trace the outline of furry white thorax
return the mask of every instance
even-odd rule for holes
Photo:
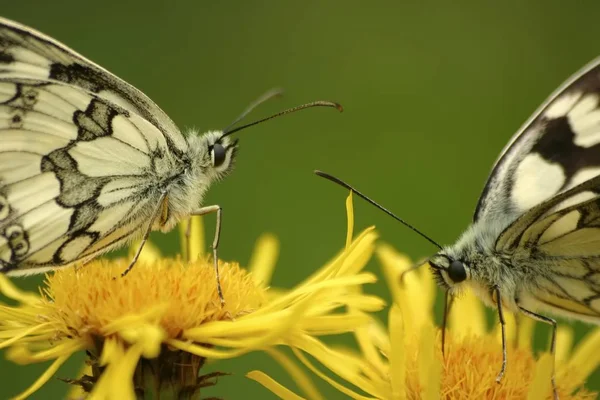
[[[460,237],[455,244],[443,248],[436,256],[431,259],[435,261],[441,255],[453,260],[458,260],[464,263],[468,278],[464,282],[454,283],[442,268],[441,273],[442,277],[449,287],[452,294],[458,294],[469,286],[480,299],[490,307],[497,306],[491,295],[495,284],[500,287],[503,304],[513,311],[518,310],[515,301],[522,289],[520,276],[522,275],[520,269],[516,269],[508,265],[509,261],[496,251],[495,244],[498,237],[512,221],[501,221],[496,218],[489,221],[479,220],[473,223]]]
[[[186,137],[188,144],[187,154],[189,165],[183,172],[168,188],[167,200],[168,214],[167,220],[162,225],[155,221],[154,229],[159,229],[164,232],[168,232],[182,219],[188,217],[200,208],[205,195],[211,184],[224,178],[232,170],[235,159],[235,146],[228,137],[218,140],[222,135],[223,131],[210,131],[202,134],[192,131]],[[218,141],[226,150],[226,159],[219,167],[213,167],[213,158],[209,149]]]

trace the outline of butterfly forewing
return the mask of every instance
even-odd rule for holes
[[[137,114],[156,127],[168,141],[172,151],[184,152],[187,147],[187,143],[177,127],[169,117],[149,98],[136,88],[89,60],[55,40],[41,33],[12,21],[0,17],[0,78],[15,80],[22,78],[35,79],[42,81],[57,81],[69,84],[95,94],[100,98],[106,99],[112,103]]]
[[[600,174],[600,59],[596,59],[577,73],[558,89],[534,114],[517,133],[503,152],[495,165],[475,211],[475,221],[482,219],[500,221],[507,224],[529,209],[556,195]]]

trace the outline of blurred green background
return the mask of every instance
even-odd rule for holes
[[[219,203],[224,209],[221,257],[247,263],[256,238],[263,232],[273,232],[282,240],[281,255],[272,284],[289,288],[319,267],[345,243],[345,191],[311,174],[316,167],[346,179],[444,244],[453,242],[470,221],[476,201],[494,160],[511,135],[551,91],[572,73],[600,53],[600,2],[507,1],[491,5],[486,2],[344,1],[227,1],[61,1],[2,1],[2,15],[31,26],[62,41],[141,89],[158,103],[182,128],[193,127],[203,130],[223,128],[256,97],[273,86],[286,88],[285,98],[265,104],[249,118],[254,119],[299,103],[320,99],[336,100],[346,107],[343,115],[327,109],[314,109],[269,122],[241,133],[237,171],[210,191],[205,204]],[[218,369],[235,373],[207,395],[229,398],[272,398],[271,394],[242,375],[258,367],[284,383],[290,382],[269,358],[251,354],[240,361],[218,364]],[[376,223],[384,239],[414,258],[430,255],[436,248],[358,199],[356,203],[357,229]],[[0,398],[8,398],[32,384],[43,366],[17,367],[3,360],[0,364]],[[33,398],[63,398],[67,385],[54,379]],[[178,237],[174,234],[151,236],[172,254]],[[59,377],[74,376],[83,357],[60,369]],[[369,289],[389,300],[385,285],[382,281]],[[41,278],[19,279],[20,286],[35,288]],[[538,346],[547,344],[548,330],[538,329]],[[579,337],[590,327],[575,322]],[[379,273],[379,264],[373,260],[368,268]],[[600,383],[591,379],[590,388],[600,389]],[[340,396],[325,388],[328,398]],[[212,233],[213,216],[206,221]]]

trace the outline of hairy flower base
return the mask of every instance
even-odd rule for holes
[[[158,357],[151,359],[141,358],[138,362],[133,377],[133,382],[136,398],[158,398],[162,397],[180,399],[199,398],[202,389],[216,384],[219,377],[229,374],[221,372],[199,374],[206,362],[206,358],[178,350],[173,350],[163,345]],[[63,379],[68,383],[79,386],[84,393],[90,393],[101,378],[105,368],[102,364],[99,356],[102,352],[102,347],[87,351],[90,374],[84,374],[80,379]],[[102,346],[103,342],[99,340],[98,345]]]

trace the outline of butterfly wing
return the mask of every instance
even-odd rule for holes
[[[153,101],[136,88],[59,42],[33,29],[9,20],[0,17],[0,78],[7,79],[17,79],[24,78],[42,80],[58,81],[79,87],[129,111],[137,114],[156,127],[168,141],[172,151],[186,152],[187,143],[174,123]]]
[[[534,307],[541,305],[558,313],[597,322],[600,317],[600,175],[560,194],[533,208],[521,216],[500,235],[496,243],[496,252],[511,259],[513,263],[523,263],[525,268],[535,268],[535,279],[528,283],[531,287],[522,294],[521,302],[532,302]]]
[[[1,270],[18,274],[64,265],[93,256],[131,238],[146,227],[154,210],[159,206],[165,179],[183,173],[185,162],[169,150],[168,141],[159,129],[139,115],[81,88],[55,81],[8,78],[0,78],[0,262]]]
[[[551,95],[513,137],[501,154],[492,171],[485,186],[474,215],[474,221],[483,220],[497,222],[505,226],[529,209],[556,195],[600,174],[600,57],[590,63],[574,75]]]

